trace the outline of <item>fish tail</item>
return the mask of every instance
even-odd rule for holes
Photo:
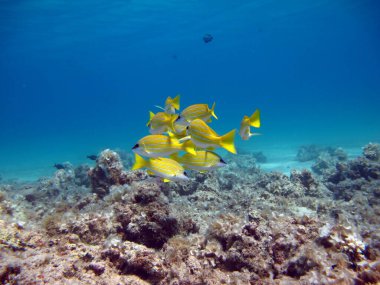
[[[142,168],[146,166],[147,165],[147,161],[142,157],[139,155],[135,153],[135,162],[132,168],[132,170],[134,170]]]
[[[196,155],[196,152],[194,143],[190,140],[186,141],[182,144],[182,149],[188,153],[193,154],[191,155]]]
[[[260,128],[261,123],[260,120],[260,110],[258,109],[250,116],[249,120],[250,118],[250,126],[258,128]]]
[[[155,114],[154,113],[150,111],[149,114],[149,120],[146,125],[147,126],[149,126],[151,122],[151,121],[153,118]]]
[[[178,115],[172,115],[171,119],[170,120],[169,127],[175,134],[175,128],[174,124],[176,121],[178,117]]]
[[[218,118],[215,113],[214,111],[215,107],[215,102],[214,102],[211,109],[211,114],[215,119],[219,119]]]
[[[228,151],[235,154],[237,153],[236,150],[234,143],[235,131],[236,131],[235,129],[226,134],[221,137],[220,146],[224,148]]]
[[[180,94],[179,94],[174,98],[172,100],[172,106],[177,110],[181,109],[180,108]]]

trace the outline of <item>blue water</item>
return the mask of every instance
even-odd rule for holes
[[[147,133],[146,124],[149,110],[157,111],[153,105],[162,105],[166,97],[181,93],[181,105],[217,102],[215,111],[220,119],[211,125],[219,134],[238,127],[243,115],[250,114],[257,108],[262,109],[262,136],[243,142],[237,138],[236,142],[239,147],[265,151],[269,157],[272,150],[288,149],[289,153],[298,145],[305,143],[316,143],[349,147],[359,150],[367,141],[380,141],[380,3],[376,0],[351,1],[347,0],[324,1],[320,0],[266,1],[243,0],[235,1],[213,0],[141,1],[35,1],[2,0],[0,5],[0,174],[7,178],[31,179],[54,172],[51,164],[68,160],[74,163],[86,162],[85,156],[107,148],[129,149],[139,138]],[[213,34],[213,42],[205,44],[201,38],[207,33]]]

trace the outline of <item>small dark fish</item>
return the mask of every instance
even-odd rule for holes
[[[210,34],[205,34],[203,37],[203,41],[206,43],[208,43],[212,41],[213,40],[213,36]]]
[[[65,165],[58,163],[59,164],[54,164],[54,167],[59,170],[67,168],[65,166]]]
[[[93,161],[97,160],[98,156],[96,155],[88,155],[87,158],[91,160],[95,160]]]

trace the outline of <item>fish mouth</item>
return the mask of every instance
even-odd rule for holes
[[[131,150],[136,149],[139,147],[139,144],[135,144],[132,148],[133,149]]]

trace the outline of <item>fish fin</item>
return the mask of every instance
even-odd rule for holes
[[[261,124],[260,119],[260,111],[258,108],[251,116],[249,119],[250,119],[250,126],[257,128],[260,128]]]
[[[220,146],[224,148],[228,151],[235,154],[237,153],[236,150],[234,143],[234,139],[236,130],[235,129],[226,134],[221,137]]]
[[[147,124],[145,125],[148,126],[149,126],[151,122],[151,121],[155,115],[154,113],[150,111],[149,114],[149,120]]]
[[[171,180],[164,178],[161,180],[166,183],[170,182]]]
[[[211,111],[211,115],[216,119],[218,119],[218,118],[215,113],[214,111],[215,109],[215,102],[214,102],[210,111]]]
[[[180,102],[179,104],[180,100],[180,94],[179,94],[174,98],[172,100],[172,106],[177,110],[181,109],[180,108]]]
[[[255,136],[259,136],[263,134],[260,133],[251,133],[250,132],[249,137]]]
[[[176,121],[178,117],[179,116],[174,114],[172,116],[171,114],[170,124],[169,122],[169,127],[174,133],[175,131],[174,123],[176,122]]]
[[[172,139],[177,137],[175,135],[175,134],[169,131],[167,131],[168,136]]]
[[[157,105],[154,106],[160,109],[165,111],[166,110],[162,107]]]
[[[184,142],[182,146],[183,146],[183,150],[193,155],[196,155],[195,145],[194,144],[191,140],[188,140]]]
[[[153,175],[154,177],[155,173],[152,171],[148,170],[147,172],[149,175]]]
[[[147,165],[147,161],[142,157],[139,155],[135,153],[135,162],[132,168],[132,170],[134,170],[142,168],[146,166]]]
[[[180,143],[182,143],[191,139],[191,136],[186,136],[180,139],[179,140]]]

